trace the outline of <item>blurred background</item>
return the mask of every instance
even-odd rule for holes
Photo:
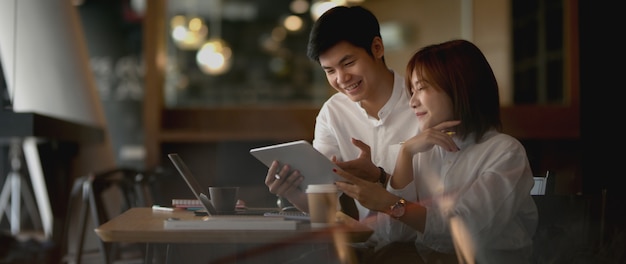
[[[590,102],[600,74],[594,67],[601,58],[591,55],[593,39],[598,39],[597,27],[608,27],[597,15],[606,11],[604,7],[577,0],[439,0],[344,0],[71,0],[77,15],[78,27],[87,49],[86,60],[98,102],[93,105],[102,111],[105,143],[110,145],[105,166],[126,167],[142,170],[160,171],[155,189],[155,203],[168,204],[173,198],[192,198],[191,194],[166,157],[167,153],[178,152],[205,186],[241,186],[241,198],[251,206],[273,206],[276,200],[263,183],[267,168],[248,153],[249,148],[301,139],[312,141],[315,117],[320,106],[335,91],[327,84],[323,71],[306,57],[306,43],[311,25],[322,12],[335,5],[364,5],[378,17],[386,50],[386,61],[390,68],[404,75],[405,61],[412,53],[423,46],[456,38],[470,39],[482,49],[494,70],[499,83],[505,132],[518,138],[526,147],[533,171],[537,175],[554,174],[552,193],[560,195],[598,195],[610,187],[613,179],[589,159],[583,160],[583,138],[594,124],[590,119],[582,119],[581,102]],[[46,176],[53,202],[53,211],[58,222],[64,222],[67,194],[73,180],[89,171],[70,169],[75,165],[74,157],[88,155],[74,147],[62,148],[55,141],[40,144],[41,158]],[[0,180],[11,171],[8,144],[3,144],[0,154]],[[621,218],[611,210],[605,217],[612,223],[619,223]],[[66,167],[58,165],[59,151],[66,159]],[[39,44],[46,49],[45,39]]]

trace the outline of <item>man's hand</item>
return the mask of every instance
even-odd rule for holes
[[[380,174],[380,169],[376,165],[372,163],[371,158],[371,151],[370,146],[364,143],[360,140],[352,138],[352,143],[361,150],[361,152],[357,159],[352,160],[348,161],[342,162],[337,161],[335,157],[331,159],[335,164],[343,170],[355,176],[367,181],[372,182],[378,182]]]
[[[269,168],[265,179],[265,183],[271,193],[287,199],[298,208],[307,208],[306,199],[305,199],[303,204],[301,201],[306,195],[303,191],[299,189],[299,186],[304,179],[300,172],[296,170],[292,171],[289,165],[285,165],[278,171],[280,164],[275,160]]]

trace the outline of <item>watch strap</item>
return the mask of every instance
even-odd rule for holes
[[[380,173],[379,178],[379,183],[380,183],[384,186],[386,186],[387,178],[387,174],[383,168],[379,166]]]

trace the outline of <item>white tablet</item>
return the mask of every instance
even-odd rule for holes
[[[284,164],[288,164],[294,170],[299,170],[304,179],[299,187],[304,191],[309,184],[331,184],[342,179],[340,176],[333,172],[333,168],[338,168],[332,161],[317,150],[308,142],[304,140],[296,141],[250,149],[250,153],[269,168],[275,159],[279,162],[281,169]]]

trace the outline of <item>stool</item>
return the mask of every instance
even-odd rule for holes
[[[23,139],[12,139],[10,144],[9,155],[11,170],[6,179],[0,195],[0,221],[2,218],[2,214],[6,212],[10,225],[12,234],[17,235],[21,230],[21,198],[23,199],[35,227],[38,228],[43,227],[44,234],[46,238],[52,237],[53,221],[53,217],[47,189],[42,169],[37,146],[37,139],[33,137],[27,137]],[[32,193],[27,185],[23,181],[24,179],[21,173],[22,155],[23,153],[27,165],[34,193]],[[41,222],[35,221],[40,218]],[[37,206],[33,200],[34,196]]]

